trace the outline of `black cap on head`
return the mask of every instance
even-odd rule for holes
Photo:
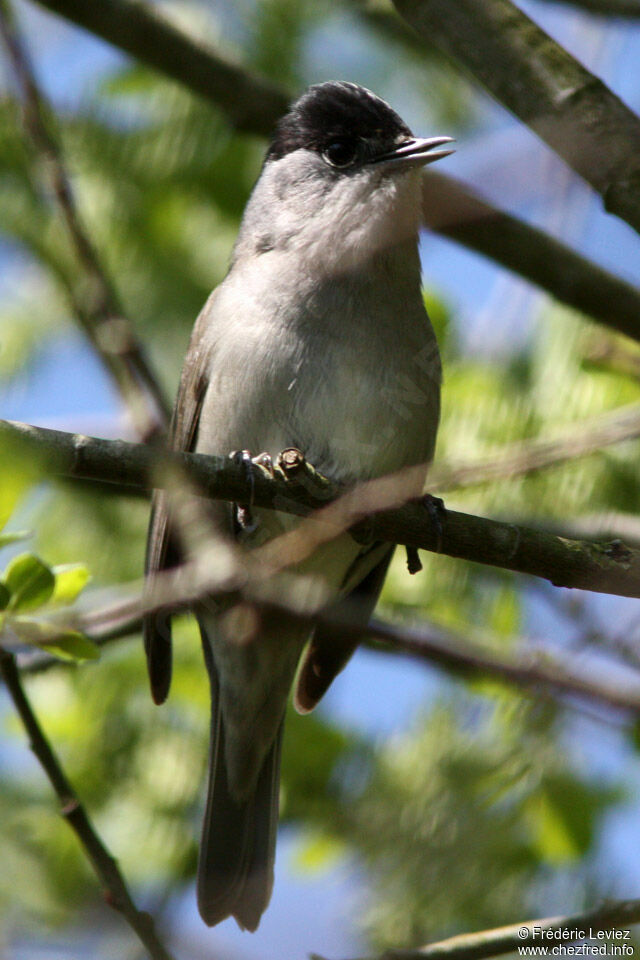
[[[387,103],[365,88],[349,82],[329,82],[312,86],[293,104],[289,112],[280,120],[266,156],[266,160],[277,160],[294,151],[301,148],[322,152],[334,141],[354,140],[369,145],[374,152],[397,141],[400,136],[411,137],[412,133],[403,121]]]

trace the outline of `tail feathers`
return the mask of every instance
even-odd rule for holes
[[[171,613],[165,610],[143,617],[143,636],[150,686],[153,699],[156,704],[162,704],[167,698],[171,682],[172,666]]]
[[[341,672],[362,639],[356,628],[366,626],[376,605],[393,552],[387,548],[381,558],[347,595],[337,600],[329,611],[348,623],[356,632],[340,636],[327,624],[321,624],[317,627],[303,658],[298,672],[294,695],[294,706],[299,713],[306,714],[314,709],[337,675]]]
[[[198,869],[197,893],[199,910],[204,922],[211,926],[232,915],[242,929],[255,930],[272,894],[278,812],[280,750],[283,728],[281,724],[275,741],[265,759],[254,791],[246,801],[238,802],[232,797],[229,789],[224,756],[224,732],[218,710],[214,710],[208,791]]]

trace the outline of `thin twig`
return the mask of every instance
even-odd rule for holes
[[[594,909],[577,914],[544,918],[478,932],[460,935],[416,949],[392,949],[377,957],[361,958],[359,960],[480,960],[516,951],[523,946],[549,948],[558,941],[550,937],[545,940],[545,933],[565,932],[565,936],[560,939],[563,944],[589,939],[599,932],[625,928],[640,921],[640,899],[609,901]],[[319,954],[311,954],[311,960],[325,960]],[[605,942],[619,942],[613,939]]]
[[[281,570],[266,570],[254,552],[244,553],[227,544],[222,557],[219,540],[209,543],[201,543],[198,556],[180,566],[157,574],[144,586],[138,583],[121,586],[121,600],[93,609],[87,614],[66,609],[53,617],[57,626],[80,630],[95,638],[122,636],[139,627],[141,616],[163,610],[175,612],[191,608],[196,603],[213,603],[217,609],[222,601],[247,604],[258,609],[283,616],[308,628],[319,623],[338,640],[361,642],[368,639],[384,644],[386,649],[408,654],[465,678],[487,678],[534,693],[570,699],[640,716],[640,682],[621,685],[576,669],[573,664],[548,653],[510,653],[496,650],[443,630],[406,628],[373,620],[365,627],[358,618],[359,611],[343,602],[339,611],[324,608],[323,594],[310,594],[307,582]],[[32,668],[36,673],[43,664],[36,659]]]
[[[606,211],[616,214],[640,232],[640,120],[600,79],[593,75],[509,0],[397,0],[393,0],[396,9],[430,47],[434,44],[468,71],[499,101],[526,124],[565,160],[567,164],[602,196]]]
[[[425,186],[423,212],[425,223],[432,229],[492,259],[544,289],[558,300],[640,341],[640,291],[581,256],[550,236],[482,200],[468,187],[451,177],[430,172],[424,176]],[[38,0],[43,6],[77,23],[180,82],[221,109],[237,127],[261,135],[269,134],[288,105],[289,91],[276,91],[267,79],[252,74],[241,65],[232,63],[215,51],[159,17],[157,11],[132,0],[104,0],[100,3],[87,3],[82,0]]]
[[[169,407],[130,322],[124,315],[116,293],[79,214],[59,144],[54,133],[51,112],[36,80],[27,51],[20,35],[8,0],[0,0],[0,32],[8,53],[22,101],[25,128],[38,158],[43,177],[65,225],[83,275],[83,289],[70,283],[68,293],[75,315],[95,350],[105,365],[127,405],[135,426],[142,439],[149,439],[168,424]]]
[[[636,715],[640,714],[640,686],[631,684],[627,690],[621,688],[619,682],[605,682],[601,677],[597,680],[577,670],[566,659],[562,661],[547,651],[523,652],[511,654],[494,650],[454,635],[420,629],[410,630],[374,621],[366,628],[368,636],[407,654],[440,666],[452,673],[470,678],[490,678],[532,692],[538,692],[576,699],[630,712]]]
[[[354,538],[365,543],[377,540],[402,544],[548,579],[555,585],[626,596],[640,596],[640,553],[619,541],[608,543],[571,540],[519,525],[446,510],[442,534],[435,529],[429,513],[420,501],[398,506],[406,498],[401,491],[415,487],[412,477],[419,469],[361,484],[327,505],[335,491],[324,490],[319,497],[301,485],[272,477],[256,466],[249,481],[244,466],[227,457],[168,452],[161,457],[186,473],[204,496],[239,503],[249,503],[303,516],[315,510],[314,520],[279,538],[277,557],[286,552],[288,563],[298,562],[321,542],[349,529]],[[86,437],[0,420],[0,434],[9,442],[21,443],[49,474],[100,480],[139,487],[156,483],[154,471],[159,455],[144,445]],[[265,560],[274,561],[272,542],[261,548]]]
[[[440,492],[492,482],[501,479],[520,476],[590,455],[610,445],[640,437],[640,404],[632,404],[574,424],[570,430],[551,440],[541,438],[505,445],[497,449],[493,455],[474,460],[438,464],[429,474],[429,490]]]
[[[43,769],[60,801],[62,814],[78,838],[103,888],[105,902],[121,913],[153,960],[172,960],[172,956],[158,938],[152,917],[136,908],[117,863],[103,844],[75,793],[43,732],[22,686],[14,657],[0,647],[0,672],[29,738],[31,748]]]

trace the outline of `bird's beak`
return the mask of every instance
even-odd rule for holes
[[[437,150],[436,148],[452,142],[454,138],[446,136],[427,138],[409,138],[398,144],[396,148],[372,159],[371,164],[383,164],[392,168],[405,169],[417,166],[422,166],[451,155],[454,151],[453,149]]]

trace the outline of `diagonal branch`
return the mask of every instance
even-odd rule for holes
[[[429,173],[424,178],[424,222],[432,229],[498,262],[544,289],[562,302],[635,339],[640,339],[640,291],[580,256],[554,238],[481,200],[463,184],[446,175]],[[287,107],[289,92],[274,89],[270,82],[229,61],[161,18],[156,11],[134,0],[106,0],[100,3],[87,3],[82,0],[37,0],[40,4],[92,31],[140,60],[174,78],[224,111],[238,128],[266,136]]]
[[[429,45],[435,45],[471,73],[492,95],[525,123],[602,196],[606,210],[619,216],[640,232],[640,119],[599,79],[585,68],[509,0],[416,0],[393,0],[397,10]]]
[[[500,479],[524,475],[594,453],[610,445],[640,437],[640,404],[633,404],[600,415],[573,425],[571,430],[551,440],[541,438],[504,445],[493,454],[482,459],[438,464],[429,474],[429,490],[440,492],[492,482]]]
[[[287,110],[289,94],[265,78],[255,75],[174,26],[152,6],[139,0],[102,0],[98,3],[88,3],[84,0],[38,0],[42,5],[91,31],[150,66],[187,85],[195,92],[210,99],[221,108],[236,128],[261,135],[268,135],[277,119]]]
[[[552,935],[557,931],[565,935],[557,939],[565,944],[590,939],[599,932],[625,928],[640,921],[640,899],[608,901],[596,908],[582,913],[534,920],[474,933],[460,935],[416,949],[392,949],[375,958],[361,958],[361,960],[479,960],[517,951],[521,947],[539,947],[541,956],[555,941]],[[324,960],[317,954],[311,954],[311,960]]]
[[[161,578],[159,588],[151,595],[137,591],[133,597],[85,612],[62,614],[62,625],[83,632],[101,646],[140,632],[142,614],[170,609],[178,610],[204,597],[208,600],[234,592],[235,598],[312,626],[321,623],[337,640],[364,642],[373,650],[387,654],[406,655],[437,667],[463,679],[489,679],[530,694],[595,705],[640,717],[640,683],[629,683],[624,687],[603,677],[594,678],[579,670],[569,660],[544,651],[512,653],[498,650],[433,627],[410,629],[374,619],[365,626],[358,620],[355,626],[349,619],[349,607],[344,603],[340,613],[297,608],[281,599],[289,592],[276,579],[267,587],[262,580],[256,587],[246,569],[230,582],[227,570],[224,577],[217,577],[215,564],[208,565],[205,576],[201,572],[202,568],[191,564],[182,569],[175,568]],[[21,672],[32,674],[68,664],[40,650],[20,658]],[[186,582],[189,586],[188,597],[183,588]]]
[[[456,675],[474,679],[492,679],[528,692],[538,691],[558,697],[566,697],[628,711],[637,715],[640,711],[640,686],[632,683],[624,690],[618,682],[607,682],[601,675],[597,680],[578,670],[566,660],[562,661],[546,652],[511,653],[498,651],[452,634],[421,628],[410,630],[390,624],[372,621],[365,631],[368,636],[384,644],[385,653],[388,647],[424,661],[435,664]],[[340,631],[340,624],[336,624],[336,631]]]
[[[549,234],[488,203],[463,183],[450,176],[434,171],[429,171],[423,175],[423,223],[433,231],[493,260],[551,294],[558,301],[636,340],[640,340],[640,290],[592,262]]]
[[[447,554],[454,557],[541,577],[556,585],[627,596],[640,596],[640,552],[616,540],[609,543],[571,540],[531,528],[447,510],[442,537],[421,501],[411,502],[399,507],[398,484],[407,486],[402,474],[361,484],[326,507],[333,490],[321,490],[319,496],[302,485],[272,477],[256,466],[249,480],[244,466],[226,457],[163,452],[163,461],[177,465],[207,497],[277,509],[301,516],[324,507],[315,517],[325,522],[327,540],[348,528],[358,542],[379,540]],[[158,483],[154,472],[159,454],[142,445],[86,437],[0,420],[0,437],[23,443],[29,454],[38,460],[49,474],[110,482],[138,487]],[[308,550],[306,532],[287,554],[291,563]],[[269,552],[269,544],[260,549]]]
[[[127,405],[137,431],[143,439],[148,439],[168,423],[169,407],[130,322],[124,315],[116,293],[87,231],[81,220],[59,145],[54,134],[51,113],[34,75],[27,52],[19,35],[8,0],[0,0],[0,33],[6,47],[23,103],[25,129],[40,162],[39,170],[63,220],[83,276],[82,284],[68,283],[68,294],[77,320],[106,367]]]
[[[0,673],[26,731],[33,752],[43,769],[60,801],[62,814],[78,838],[103,888],[105,901],[123,916],[153,960],[172,960],[172,956],[157,937],[152,917],[136,908],[117,863],[103,844],[75,793],[41,728],[23,688],[14,657],[0,647]]]

